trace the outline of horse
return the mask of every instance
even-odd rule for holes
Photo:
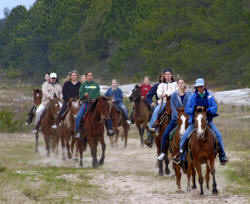
[[[79,159],[78,158],[78,142],[77,144],[76,142],[75,135],[76,134],[75,129],[75,122],[77,114],[80,108],[80,102],[78,99],[70,98],[67,105],[67,110],[68,110],[63,121],[60,124],[59,129],[59,133],[61,142],[62,152],[62,160],[65,160],[65,144],[66,142],[67,154],[68,158],[71,159],[74,151],[74,146],[76,143],[76,148],[75,155],[75,160]]]
[[[144,136],[145,128],[148,132],[148,129],[147,122],[149,122],[151,117],[151,111],[145,101],[141,99],[141,88],[137,85],[135,85],[135,87],[132,91],[131,95],[129,97],[130,102],[134,102],[134,113],[133,117],[137,128],[138,128],[139,133],[141,142],[141,146],[145,145],[144,144]]]
[[[106,145],[104,139],[104,120],[107,120],[109,117],[110,99],[103,96],[99,96],[94,102],[86,113],[82,123],[81,130],[81,137],[78,141],[79,152],[80,156],[80,162],[79,164],[82,168],[83,164],[82,159],[83,151],[87,149],[86,148],[87,143],[89,144],[91,152],[92,160],[92,165],[94,169],[100,165],[103,165],[105,157],[105,153]],[[101,144],[102,148],[102,154],[100,159],[98,163],[97,156],[97,152],[98,140]]]
[[[121,110],[119,110],[117,106],[113,103],[111,103],[110,108],[110,120],[111,118],[113,128],[115,131],[116,136],[115,137],[115,143],[117,146],[117,142],[119,135],[120,131],[119,131],[118,127],[123,127],[123,131],[122,140],[124,139],[124,147],[127,147],[128,132],[130,127],[126,121],[123,114]],[[110,136],[110,141],[112,148],[114,145],[113,137],[115,136]]]
[[[170,96],[166,96],[166,106],[163,113],[161,114],[159,118],[156,122],[155,125],[156,123],[159,127],[158,128],[158,137],[155,133],[154,135],[157,151],[158,156],[160,155],[161,151],[161,142],[164,131],[171,120],[172,112],[171,106],[170,103]],[[165,155],[166,153],[165,160],[165,174],[168,175],[170,174],[170,171],[168,167],[169,161],[167,151],[169,150],[166,150]],[[162,176],[163,176],[163,160],[159,161],[158,159],[159,175]]]
[[[198,178],[200,186],[200,195],[204,195],[203,188],[203,181],[201,165],[206,163],[206,179],[207,189],[209,189],[209,178],[210,171],[213,179],[212,192],[213,196],[218,194],[217,186],[215,178],[215,159],[217,154],[217,150],[216,141],[215,137],[208,126],[207,121],[206,109],[204,107],[197,109],[196,108],[194,117],[195,121],[195,127],[194,131],[191,136],[188,143],[188,148],[189,152],[188,153],[190,158],[188,161],[190,166],[190,163],[195,166],[195,168],[198,174]]]
[[[185,132],[185,131],[188,126],[188,115],[184,113],[184,108],[176,108],[177,112],[178,110],[177,128],[174,134],[173,138],[170,142],[169,149],[172,154],[172,155],[176,155],[179,151],[179,146],[181,138],[181,137]],[[183,171],[185,172],[183,173],[187,173],[188,182],[187,186],[187,190],[190,191],[190,180],[192,174],[192,179],[193,186],[192,184],[192,189],[195,189],[196,187],[195,176],[195,171],[194,166],[190,164],[188,167],[187,172]],[[175,172],[177,188],[178,188],[178,191],[181,191],[181,182],[180,184],[181,176],[181,166],[173,162],[173,168]]]
[[[57,148],[59,140],[59,136],[56,130],[57,129],[55,129],[51,127],[55,122],[60,109],[60,106],[59,101],[56,97],[55,99],[50,99],[49,103],[48,103],[46,108],[42,116],[41,121],[41,129],[44,136],[45,144],[46,144],[47,156],[50,156],[50,147],[51,149],[51,146],[54,153],[56,148]]]
[[[35,115],[35,110],[36,112],[37,108],[41,103],[42,97],[43,95],[41,90],[39,89],[34,89],[33,87],[33,100],[34,104],[30,111],[28,113],[28,118],[26,119],[26,123],[24,124],[29,125],[31,123]],[[38,143],[39,135],[37,130],[35,137],[36,138],[35,145],[35,153],[38,153],[39,152],[38,147]]]

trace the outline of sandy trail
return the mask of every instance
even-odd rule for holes
[[[179,193],[176,186],[174,172],[172,168],[172,162],[170,165],[171,175],[162,177],[158,176],[158,169],[156,165],[156,152],[155,145],[152,149],[145,147],[141,148],[138,139],[129,138],[127,149],[123,148],[123,144],[119,140],[119,146],[113,149],[109,144],[108,136],[106,137],[107,149],[105,162],[103,166],[98,168],[93,174],[92,183],[100,185],[105,192],[105,198],[101,203],[186,203],[227,203],[231,204],[236,203],[248,203],[247,198],[239,195],[228,194],[225,189],[234,184],[229,184],[223,175],[223,171],[227,168],[219,165],[217,160],[216,163],[216,174],[217,184],[219,192],[219,196],[212,196],[211,190],[205,190],[205,196],[200,196],[198,190],[187,192],[186,189],[187,180],[184,174],[182,176],[182,188],[183,192]],[[79,168],[77,163],[72,160],[61,161],[61,155],[57,156],[46,157],[46,153],[44,147],[40,145],[41,160],[31,161],[29,162],[33,163],[52,166],[69,166]],[[91,159],[89,149],[86,150],[88,151],[84,153],[83,168],[91,167]],[[230,159],[234,159],[234,156],[231,152]],[[100,148],[98,151],[100,156]],[[211,180],[210,182],[210,189],[211,187]]]

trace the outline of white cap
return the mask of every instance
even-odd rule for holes
[[[50,78],[57,78],[57,74],[55,73],[51,73],[50,76]]]
[[[205,82],[203,78],[198,78],[196,81],[195,87],[204,86],[205,84]]]

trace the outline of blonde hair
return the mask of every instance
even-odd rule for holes
[[[75,70],[72,71],[71,70],[63,81],[65,82],[70,81],[71,81],[71,75],[74,73],[78,74],[77,75],[77,80],[79,80],[79,75],[77,71]]]

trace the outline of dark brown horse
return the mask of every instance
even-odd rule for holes
[[[89,111],[86,114],[85,119],[82,125],[81,130],[81,139],[78,140],[78,144],[80,156],[80,166],[84,165],[83,164],[82,159],[83,152],[86,148],[87,141],[90,147],[92,159],[92,166],[95,168],[99,166],[99,165],[103,165],[105,157],[105,153],[106,145],[104,139],[104,120],[107,120],[109,117],[109,112],[110,102],[109,104],[110,99],[102,96],[100,96],[91,106]],[[98,163],[97,156],[97,152],[98,140],[101,144],[102,148],[102,154],[100,159]]]
[[[174,155],[176,155],[179,151],[179,146],[181,138],[181,137],[185,132],[185,131],[188,126],[188,115],[184,113],[184,108],[179,108],[181,109],[176,108],[178,112],[178,116],[177,129],[171,142],[169,146],[171,154]],[[191,190],[190,185],[190,180],[192,174],[192,183],[193,181],[192,189],[195,189],[196,187],[195,176],[195,170],[193,165],[189,165],[191,166],[188,166],[187,172],[183,171],[188,174],[187,175],[188,180],[187,189],[188,191]],[[180,184],[181,176],[181,166],[173,162],[173,168],[175,172],[177,188],[178,188],[178,191],[181,191],[181,182]]]
[[[217,153],[217,149],[215,145],[215,138],[213,134],[208,126],[207,121],[206,111],[203,107],[199,109],[195,110],[195,129],[191,136],[188,144],[189,146],[189,154],[190,158],[189,163],[193,164],[198,174],[200,187],[200,194],[202,195],[204,194],[203,189],[203,181],[201,165],[206,163],[206,177],[207,189],[209,189],[209,177],[210,171],[213,178],[213,185],[212,192],[213,196],[218,194],[217,186],[215,178],[215,160]]]
[[[59,132],[61,141],[62,153],[62,159],[65,160],[65,144],[66,142],[67,154],[69,159],[71,159],[74,151],[74,145],[76,144],[75,156],[75,160],[79,159],[78,158],[78,143],[76,142],[75,135],[76,134],[75,129],[75,122],[77,114],[80,108],[80,101],[77,99],[70,98],[67,105],[67,113],[64,119],[61,123],[59,127]]]
[[[57,99],[51,99],[46,108],[41,119],[41,127],[42,133],[43,133],[47,151],[47,156],[51,155],[50,154],[50,149],[51,147],[54,153],[55,151],[55,150],[58,146],[59,136],[55,128],[50,127],[55,124],[56,119],[60,109],[59,100]]]
[[[145,101],[141,99],[141,89],[137,84],[133,90],[132,89],[132,93],[129,97],[130,102],[134,101],[134,113],[133,117],[137,128],[138,128],[141,142],[141,146],[145,145],[144,144],[144,135],[145,129],[148,130],[148,128],[147,124],[149,121],[151,116],[151,112],[148,107]]]
[[[29,110],[28,117],[25,124],[28,125],[31,123],[35,115],[35,113],[39,105],[41,104],[42,96],[43,95],[41,90],[39,89],[34,89],[33,87],[33,100],[34,104],[30,111]],[[35,152],[37,153],[39,152],[38,147],[38,143],[39,135],[37,130],[35,137],[36,141],[35,142]]]
[[[121,110],[119,110],[117,106],[114,105],[116,104],[111,103],[110,110],[110,116],[112,123],[113,128],[115,131],[115,143],[117,146],[117,142],[119,135],[120,131],[119,131],[118,127],[123,127],[123,131],[122,140],[124,140],[124,147],[128,146],[127,145],[128,133],[130,127],[129,126]],[[112,148],[114,145],[114,136],[110,136],[110,141]]]
[[[161,142],[164,131],[171,120],[172,111],[170,103],[170,96],[166,96],[166,106],[163,113],[160,116],[156,123],[158,126],[158,137],[155,133],[154,135],[157,151],[158,156],[160,155],[161,151]],[[170,171],[168,166],[169,162],[168,155],[168,150],[166,147],[166,151],[165,153],[166,155],[164,160],[166,165],[165,168],[165,173],[166,175],[170,174]],[[158,159],[159,175],[162,176],[163,176],[163,160],[159,161]]]

